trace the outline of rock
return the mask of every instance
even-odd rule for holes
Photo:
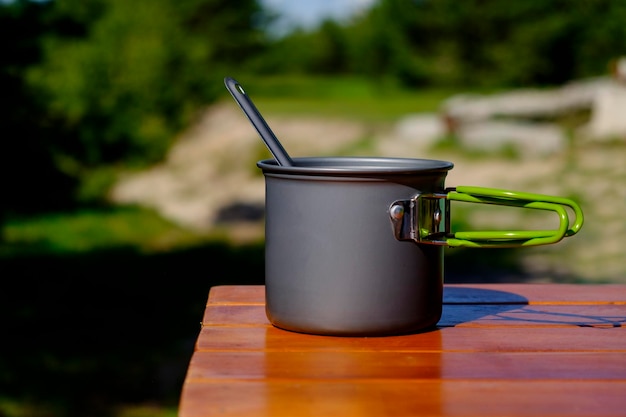
[[[563,131],[557,125],[548,123],[532,123],[516,121],[506,121],[490,120],[467,123],[458,128],[456,135],[463,148],[491,152],[500,151],[510,146],[523,157],[543,157],[563,151],[567,145],[567,139]]]
[[[396,124],[394,133],[396,138],[403,141],[414,143],[424,146],[429,146],[434,144],[443,138],[446,134],[446,127],[442,120],[441,116],[435,113],[421,113],[419,114],[410,114],[400,119]]]
[[[613,140],[617,138],[626,139],[626,82],[622,83],[616,80],[603,86],[602,88],[598,89],[594,97],[591,118],[590,122],[581,129],[580,133],[592,140],[600,141]]]
[[[210,230],[215,222],[217,213],[221,207],[228,206],[236,202],[264,203],[264,182],[262,176],[256,174],[255,159],[263,145],[252,127],[238,109],[220,105],[210,108],[197,124],[182,135],[173,145],[164,162],[145,171],[129,174],[120,180],[111,190],[110,197],[113,202],[124,204],[136,204],[152,208],[164,217],[175,223],[194,230],[205,231]]]
[[[200,231],[210,231],[216,223],[260,222],[264,218],[258,208],[264,206],[265,192],[264,178],[255,163],[264,155],[270,156],[254,128],[235,104],[229,102],[215,105],[208,109],[201,119],[178,139],[171,148],[164,162],[147,170],[126,175],[111,190],[110,199],[117,204],[136,204],[154,209],[165,218],[184,227]],[[367,131],[364,125],[352,122],[301,117],[286,119],[267,119],[269,124],[292,156],[316,156],[331,153],[360,140]]]
[[[588,136],[596,137],[608,134],[623,135],[626,130],[626,117],[622,116],[626,107],[626,95],[614,87],[615,81],[608,77],[599,77],[572,82],[558,88],[548,89],[525,89],[489,95],[472,95],[462,94],[454,96],[444,102],[441,108],[449,132],[457,137],[465,148],[483,151],[497,151],[509,145],[526,157],[546,156],[562,151],[567,145],[566,133],[556,124],[535,120],[546,120],[576,111],[590,110],[594,116],[588,127],[584,130]]]
[[[522,89],[496,94],[485,95],[471,94],[461,94],[453,96],[442,104],[441,111],[449,118],[460,124],[467,122],[483,120],[499,117],[520,118],[544,118],[557,116],[575,110],[591,108],[598,91],[611,82],[609,78],[602,77],[572,82],[556,89]]]

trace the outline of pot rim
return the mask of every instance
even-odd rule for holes
[[[446,172],[453,168],[454,164],[448,161],[430,159],[387,157],[299,157],[293,158],[294,166],[280,166],[274,158],[257,161],[257,166],[265,173],[317,175],[341,175],[345,176],[358,175],[382,175],[386,174],[399,175],[410,175]]]

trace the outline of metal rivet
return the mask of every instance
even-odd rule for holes
[[[393,205],[390,209],[390,214],[392,218],[399,220],[403,218],[404,214],[404,207],[401,205]]]
[[[438,208],[434,211],[433,216],[434,225],[437,226],[440,224],[442,215],[441,210]]]

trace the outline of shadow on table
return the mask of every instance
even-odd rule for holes
[[[460,286],[447,286],[444,288],[443,307],[443,312],[442,317],[438,324],[439,327],[450,327],[478,320],[484,317],[503,314],[510,311],[525,307],[530,301],[526,298],[518,294],[506,291]]]
[[[475,288],[468,286],[457,285],[453,286],[445,286],[443,298],[444,305],[449,304],[453,305],[462,304],[486,304],[501,305],[505,306],[510,305],[526,305],[530,302],[526,297],[512,292],[506,291],[483,288]]]
[[[529,300],[521,295],[505,291],[482,288],[473,288],[460,285],[444,287],[444,296],[443,316],[438,325],[442,327],[458,326],[488,317],[499,322],[513,322],[518,325],[549,325],[587,327],[593,327],[599,329],[622,328],[626,323],[626,317],[622,314],[615,314],[616,310],[607,310],[599,307],[592,309],[587,309],[583,315],[579,310],[562,308],[554,310],[554,305],[529,304]]]

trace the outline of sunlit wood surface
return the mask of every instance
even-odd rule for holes
[[[436,329],[422,333],[402,336],[363,338],[304,335],[277,329],[268,322],[264,312],[264,286],[220,286],[211,288],[203,321],[182,390],[179,408],[179,417],[230,416],[395,416],[626,416],[626,285],[514,284],[461,284],[445,286],[443,316]]]

